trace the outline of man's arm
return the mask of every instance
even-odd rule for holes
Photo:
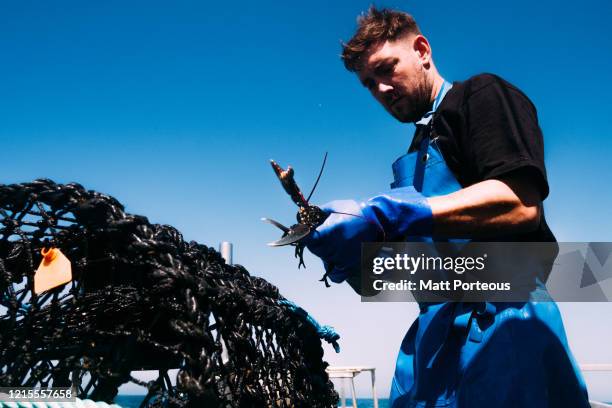
[[[447,195],[429,198],[428,202],[431,207],[433,216],[433,235],[439,237],[460,238],[464,237],[479,238],[528,232],[537,228],[540,222],[541,197],[539,189],[529,178],[529,172],[519,170],[506,175],[502,178],[486,180]]]

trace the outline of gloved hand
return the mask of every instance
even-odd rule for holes
[[[364,202],[349,200],[332,201],[320,208],[330,214],[322,225],[307,237],[304,242],[309,250],[323,260],[328,277],[334,282],[339,283],[348,277],[359,273],[361,257],[361,244],[364,242],[404,240],[407,236],[431,236],[433,222],[431,209],[425,197],[412,187],[404,187],[395,189],[373,197]]]

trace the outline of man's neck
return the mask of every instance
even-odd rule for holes
[[[430,100],[432,104],[435,100],[442,87],[444,82],[444,78],[436,72],[434,75],[434,81],[432,89],[432,93],[430,96]]]
[[[437,98],[439,94],[442,90],[445,80],[439,74],[435,73],[432,88],[430,99],[430,110],[423,115],[418,121],[414,122],[417,125],[424,125],[428,124],[431,118],[431,115],[436,108],[437,110],[437,106],[434,106]]]

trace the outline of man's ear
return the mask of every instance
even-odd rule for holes
[[[424,67],[428,68],[431,62],[431,47],[428,41],[424,36],[419,34],[414,36],[413,41],[413,48],[419,60]]]

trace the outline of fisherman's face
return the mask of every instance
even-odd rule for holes
[[[431,108],[431,96],[433,84],[429,81],[425,67],[429,62],[429,55],[423,57],[422,40],[429,46],[422,36],[409,35],[392,42],[388,41],[372,46],[369,51],[365,54],[363,63],[358,72],[359,79],[362,83],[393,117],[402,122],[406,123],[418,121]],[[427,52],[431,51],[427,47]]]

